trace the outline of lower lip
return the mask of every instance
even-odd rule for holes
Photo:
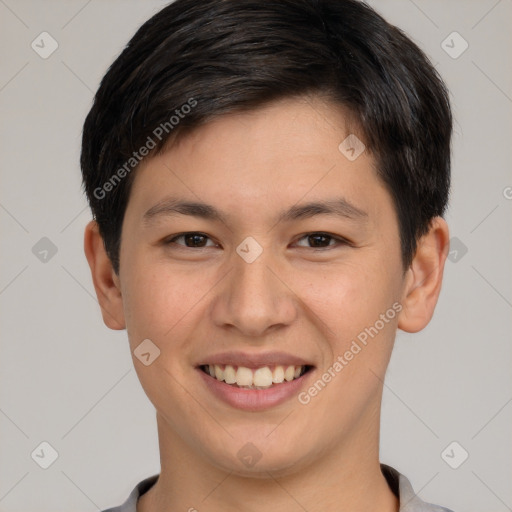
[[[291,381],[285,381],[266,389],[249,389],[239,388],[225,383],[214,378],[207,374],[199,368],[196,368],[205,383],[212,393],[217,397],[233,407],[249,411],[261,411],[276,406],[297,395],[315,369],[312,368],[300,377]]]

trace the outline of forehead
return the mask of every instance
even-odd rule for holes
[[[253,110],[222,115],[198,128],[176,144],[175,150],[188,158],[202,158],[211,159],[213,155],[216,160],[241,166],[253,162],[263,163],[271,159],[274,164],[281,160],[283,170],[288,169],[293,162],[300,163],[304,158],[316,161],[320,158],[329,163],[334,163],[340,155],[339,144],[350,134],[357,134],[359,139],[364,139],[351,114],[343,107],[316,97],[302,96],[272,102]]]
[[[349,135],[364,144],[364,137],[359,133],[348,132],[350,125],[343,108],[312,98],[282,100],[252,111],[222,116],[198,128],[159,155],[143,161],[136,174],[130,199],[143,210],[144,219],[151,218],[156,211],[168,209],[178,201],[207,205],[205,212],[212,218],[228,211],[236,216],[257,211],[263,215],[270,211],[281,216],[300,217],[300,212],[288,209],[285,213],[284,206],[302,205],[320,201],[329,202],[331,207],[350,214],[355,218],[375,215],[383,200],[389,202],[389,195],[375,172],[373,157],[365,150],[353,160],[344,142]]]

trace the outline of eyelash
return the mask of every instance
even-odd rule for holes
[[[329,233],[323,232],[311,232],[303,235],[296,241],[313,236],[320,236],[329,238],[336,241],[338,243],[335,245],[317,248],[315,247],[305,247],[317,251],[323,251],[345,245],[348,246],[354,245],[348,240],[338,236],[333,235]],[[187,235],[198,235],[202,237],[205,237],[211,240],[209,236],[201,232],[184,232],[167,239],[164,241],[164,245],[170,245],[172,244],[181,245],[183,249],[205,249],[208,247],[188,247],[184,245],[180,244],[176,244],[175,241]]]

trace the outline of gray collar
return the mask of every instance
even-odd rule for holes
[[[390,466],[381,463],[381,469],[392,491],[399,498],[400,508],[400,512],[453,512],[446,508],[424,502],[414,491],[410,482],[406,477]],[[154,485],[158,479],[159,474],[155,474],[139,482],[132,491],[127,499],[121,506],[108,509],[101,512],[136,512],[137,500]]]

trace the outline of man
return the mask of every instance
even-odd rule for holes
[[[317,511],[448,511],[418,499],[406,477],[379,461],[379,425],[383,383],[397,328],[415,333],[429,324],[440,292],[449,239],[448,227],[443,217],[449,194],[452,120],[446,87],[426,57],[406,35],[364,4],[354,0],[284,0],[268,2],[249,0],[176,0],[143,24],[104,77],[84,126],[81,161],[84,184],[94,218],[86,228],[84,245],[105,324],[112,329],[126,329],[137,375],[156,410],[162,471],[139,483],[123,505],[108,512],[300,510]]]

